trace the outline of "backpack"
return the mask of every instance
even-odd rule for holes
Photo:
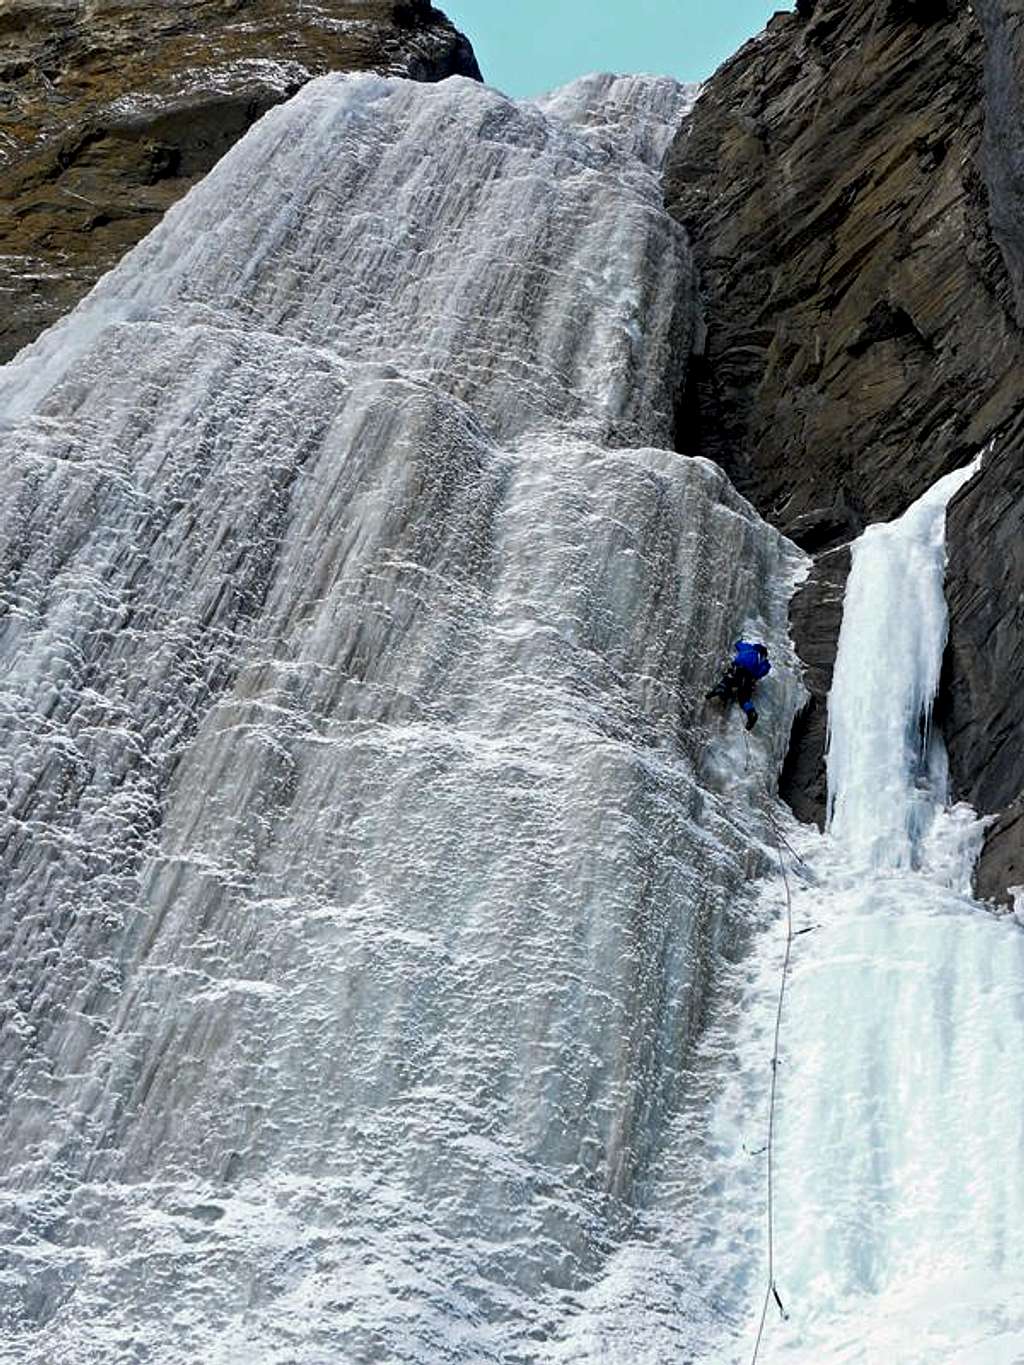
[[[742,640],[735,642],[735,650],[734,663],[756,679],[763,678],[770,670],[770,664],[763,646],[759,647],[752,643]]]

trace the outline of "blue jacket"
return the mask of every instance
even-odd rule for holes
[[[733,663],[744,670],[756,679],[763,678],[770,670],[770,665],[766,653],[761,653],[752,643],[742,640],[735,642]]]

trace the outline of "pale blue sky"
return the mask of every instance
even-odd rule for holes
[[[639,72],[671,75],[683,81],[703,80],[740,45],[762,29],[773,11],[793,8],[789,0],[604,0],[434,0],[471,40],[486,81],[512,96],[533,96],[592,71]]]

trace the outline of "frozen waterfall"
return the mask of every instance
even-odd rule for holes
[[[675,395],[697,324],[695,279],[684,233],[662,210],[658,162],[692,95],[668,80],[593,78],[526,105],[459,78],[433,87],[365,76],[324,78],[266,117],[76,311],[0,372],[0,782],[0,1359],[7,1365],[309,1365],[745,1362],[764,1280],[764,1119],[785,919],[764,814],[800,695],[785,622],[802,555],[761,521],[715,466],[670,452]],[[974,816],[946,805],[944,751],[929,722],[946,627],[942,587],[944,508],[965,470],[856,546],[831,707],[830,834],[822,839],[773,808],[796,850],[794,959],[785,1014],[776,1136],[776,1278],[790,1318],[770,1321],[762,1361],[1004,1365],[1024,1359],[1024,935],[965,894]],[[706,713],[701,698],[737,631],[766,638],[775,661],[753,737]]]
[[[1011,1365],[1024,1359],[1024,938],[1010,917],[996,917],[968,898],[970,864],[980,825],[967,807],[946,808],[945,750],[929,726],[947,628],[943,588],[945,507],[975,467],[947,476],[893,524],[871,527],[855,546],[830,707],[832,832],[824,839],[790,829],[808,865],[794,870],[794,959],[785,1006],[775,1156],[775,1275],[789,1318],[783,1323],[772,1306],[760,1361],[865,1365]],[[764,1158],[760,1148],[782,948],[776,923],[753,960],[736,968],[737,1002],[722,1012],[704,1047],[704,1066],[736,1072],[720,1092],[708,1130],[701,1135],[708,1205],[692,1254],[706,1267],[705,1307],[717,1292],[718,1322],[707,1324],[708,1360],[749,1362],[764,1283]]]
[[[657,159],[691,96],[670,81],[597,79],[530,106],[457,78],[434,87],[372,77],[327,77],[268,115],[76,311],[0,372],[0,776],[3,780],[0,1085],[0,1359],[13,1365],[270,1365],[677,1358],[695,1340],[694,1273],[684,1237],[703,1201],[685,1126],[706,1084],[687,1065],[714,984],[758,918],[747,883],[770,867],[758,806],[783,754],[800,689],[786,635],[787,599],[803,558],[755,515],[714,466],[666,450],[696,313],[688,243],[662,207]],[[768,639],[775,662],[749,753],[737,726],[703,721],[702,696],[737,630]]]
[[[828,755],[829,829],[850,860],[880,870],[920,865],[924,836],[945,804],[947,793],[945,751],[931,724],[932,705],[937,694],[947,626],[944,580],[945,513],[948,501],[978,468],[973,464],[942,479],[894,523],[871,526],[852,547],[852,568],[846,593],[834,680],[829,700],[830,738]],[[958,889],[969,889],[969,866]]]

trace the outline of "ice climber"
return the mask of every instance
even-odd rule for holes
[[[752,702],[752,695],[757,682],[771,670],[765,644],[740,640],[735,643],[733,660],[719,682],[706,694],[708,699],[715,698],[721,699],[726,705],[734,701],[738,703],[746,716],[745,727],[749,732],[757,722],[758,714]]]

